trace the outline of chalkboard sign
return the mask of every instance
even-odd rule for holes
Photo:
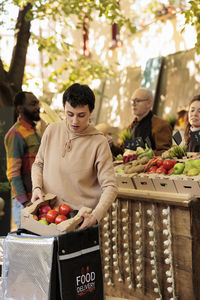
[[[155,97],[160,74],[163,61],[163,57],[158,57],[156,58],[152,58],[147,61],[143,75],[143,77],[141,83],[141,87],[144,87],[150,89],[152,92],[154,97]]]
[[[152,148],[151,142],[149,137],[147,136],[145,140],[146,144],[147,144],[148,148]]]
[[[142,138],[143,137],[136,137],[138,138],[131,139],[127,139],[124,144],[125,149],[136,150],[137,147],[141,147],[143,148],[145,147],[144,142]]]
[[[182,137],[179,131],[177,131],[173,136],[173,138],[177,145],[181,145],[180,144],[182,141]]]
[[[194,146],[200,145],[200,130],[192,132],[190,132],[191,141],[193,145],[196,145]]]

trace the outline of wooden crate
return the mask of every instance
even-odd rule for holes
[[[131,189],[135,189],[135,187],[132,175],[124,174],[119,174],[116,176],[117,182],[118,187],[123,188]]]
[[[177,191],[174,181],[171,177],[167,176],[158,176],[160,177],[156,177],[152,179],[153,181],[154,186],[156,191],[164,192],[177,193]]]
[[[198,181],[194,178],[186,177],[188,178],[182,177],[183,178],[179,177],[181,178],[176,178],[176,180],[174,182],[178,193],[187,193],[192,195],[193,196],[200,197],[200,186]]]
[[[155,187],[154,186],[153,181],[148,175],[142,174],[134,177],[134,181],[136,188],[136,189],[141,190],[155,191]]]

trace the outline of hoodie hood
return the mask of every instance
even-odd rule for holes
[[[76,139],[80,137],[86,136],[97,135],[103,135],[103,133],[98,131],[93,125],[88,125],[86,129],[85,129],[81,132],[77,132],[77,133],[71,130],[67,121],[65,121],[66,129],[66,141],[63,153],[63,157],[64,157],[67,150],[67,152],[71,151],[72,147],[72,140]]]

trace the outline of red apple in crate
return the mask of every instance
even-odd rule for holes
[[[55,220],[55,223],[58,224],[68,219],[67,218],[65,215],[58,215]]]
[[[165,159],[163,162],[163,166],[166,170],[170,170],[172,167],[173,169],[173,167],[176,163],[176,161],[171,159]]]
[[[59,207],[59,213],[62,215],[67,215],[71,212],[72,208],[66,204],[64,203],[62,203]]]
[[[49,205],[43,205],[39,207],[38,211],[39,215],[43,215],[47,214],[48,211],[52,209],[51,208]]]
[[[52,209],[48,211],[46,215],[46,218],[47,222],[52,223],[54,223],[57,216],[58,216],[58,212],[55,210]]]

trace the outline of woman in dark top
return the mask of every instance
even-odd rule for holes
[[[187,151],[190,152],[200,152],[200,95],[196,95],[191,101],[189,104],[188,116],[185,129],[184,136],[187,146]],[[196,134],[196,138],[195,136]]]

